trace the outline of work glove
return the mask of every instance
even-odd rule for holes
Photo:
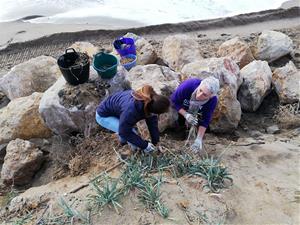
[[[195,140],[191,147],[191,149],[193,153],[197,153],[201,151],[202,149],[202,138],[198,136]]]
[[[184,116],[187,122],[192,125],[197,126],[198,124],[198,119],[190,113],[185,113]]]
[[[145,152],[143,153],[151,153],[157,151],[157,149],[153,144],[149,142],[147,146],[143,151]]]

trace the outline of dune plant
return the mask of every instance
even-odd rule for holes
[[[75,201],[71,204],[69,205],[61,196],[59,203],[59,205],[62,209],[65,216],[71,221],[75,220],[76,219],[83,223],[83,224],[87,224],[88,222],[88,221],[87,217],[80,213],[80,212],[73,208],[72,207],[75,202]]]
[[[121,176],[121,181],[123,182],[124,186],[124,194],[127,194],[131,189],[136,188],[141,188],[143,187],[145,182],[144,179],[145,174],[140,164],[136,160],[132,160],[128,162],[127,166],[124,170]]]
[[[98,183],[98,182],[95,181],[91,183],[91,186],[96,193],[95,195],[89,195],[88,198],[89,201],[94,204],[99,208],[102,208],[107,205],[109,207],[113,207],[118,214],[119,214],[118,208],[122,208],[122,207],[119,202],[119,198],[122,193],[122,190],[117,187],[119,182],[119,180],[115,180],[111,181],[107,178],[105,182],[104,187],[100,187]]]
[[[204,159],[203,160],[194,162],[189,168],[189,173],[191,174],[200,176],[207,180],[207,184],[205,186],[209,188],[212,192],[219,192],[220,189],[228,187],[227,186],[225,182],[226,182],[226,180],[233,182],[233,178],[232,180],[231,175],[228,171],[227,168],[221,165],[220,162],[212,157],[210,158],[208,157]]]
[[[161,201],[160,185],[159,183],[153,184],[152,184],[149,182],[145,182],[143,189],[140,190],[139,198],[140,200],[147,208],[156,210],[163,218],[167,218],[169,214],[169,210],[168,209]]]

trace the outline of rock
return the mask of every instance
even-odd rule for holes
[[[6,151],[7,143],[3,143],[5,144],[0,144],[0,163],[1,165],[4,161],[4,158],[6,154]]]
[[[0,88],[6,95],[10,100],[21,97],[29,96],[34,92],[43,92],[47,90],[58,78],[61,74],[58,66],[56,61],[53,57],[47,56],[39,56],[39,57],[31,59],[12,68],[11,71],[4,76],[0,80]]]
[[[257,44],[256,45],[253,50],[253,54],[256,59],[259,60],[265,60],[268,62],[272,62],[279,58],[292,52],[293,48],[293,43],[291,39],[286,35],[280,32],[272,31],[263,31],[261,35],[258,38]]]
[[[244,41],[238,37],[229,40],[223,43],[219,48],[217,54],[221,57],[227,57],[232,59],[239,67],[240,68],[242,68],[249,63],[254,60],[251,50],[248,44]]]
[[[223,57],[225,58],[209,58],[200,60],[187,64],[182,68],[181,72],[184,80],[185,79],[194,77],[198,78],[203,79],[210,76],[213,76],[219,79],[221,87],[229,85],[236,94],[237,91],[242,82],[242,78],[240,75],[240,71],[238,66],[233,60]]]
[[[55,200],[56,194],[52,192],[36,192],[38,193],[32,192],[35,193],[33,196],[17,196],[12,199],[9,204],[8,208],[8,212],[11,213],[15,213],[24,210],[31,210],[36,209],[43,204],[44,204],[47,202],[52,200],[53,201]],[[26,191],[30,190],[31,191],[33,190],[29,189]]]
[[[270,126],[266,128],[266,132],[269,134],[276,134],[280,132],[280,130],[278,126],[277,125],[274,125]]]
[[[117,74],[111,79],[102,79],[97,73],[92,66],[90,69],[90,72],[91,80],[98,80],[98,82],[102,82],[107,83],[108,86],[107,87],[108,94],[110,95],[116,92],[129,89],[131,88],[130,83],[127,79],[128,75],[128,72],[123,66],[119,65],[117,70]]]
[[[144,38],[136,35],[132,33],[127,33],[127,34],[123,36],[128,37],[135,39],[135,43],[137,56],[137,65],[145,65],[154,63],[157,59],[157,55],[153,46]]]
[[[202,59],[202,57],[200,51],[199,45],[195,40],[190,37],[186,35],[171,35],[173,36],[169,36],[164,40],[162,48],[162,57],[164,61],[171,69],[176,71],[180,71],[184,65],[192,62],[195,61]]]
[[[130,82],[131,86],[134,90],[139,88],[147,84],[151,85],[158,94],[161,94],[169,97],[179,84],[179,74],[171,70],[168,67],[151,64],[150,65],[140,66],[142,65],[137,66],[130,70],[129,74],[127,78]],[[177,113],[171,109],[169,112],[164,114],[160,115],[159,120],[159,130],[162,132],[167,128],[172,126],[177,118]],[[141,121],[138,125],[139,131],[147,136],[148,130],[145,122]]]
[[[254,138],[259,138],[263,136],[264,134],[257,130],[250,130],[249,133],[250,136]]]
[[[231,89],[229,85],[226,85],[220,89],[220,92],[218,98],[218,104],[213,115],[213,118],[210,124],[210,130],[214,132],[215,133],[232,133],[237,127],[241,118],[241,107],[239,102],[236,98],[236,93]]]
[[[173,71],[167,67],[154,64],[149,64],[151,65],[139,65],[131,69],[129,73],[127,78],[131,85],[132,89],[137,89],[147,84],[151,85],[158,94],[167,95],[165,96],[170,96],[175,89],[179,84],[179,73],[177,73]]]
[[[82,132],[87,134],[94,130],[98,125],[95,120],[95,114],[96,108],[100,102],[106,95],[111,94],[116,91],[122,90],[130,84],[125,80],[127,71],[120,66],[117,74],[113,79],[107,80],[100,79],[99,77],[93,69],[91,69],[91,79],[86,83],[75,86],[67,84],[63,77],[59,78],[56,83],[45,92],[43,96],[39,107],[39,111],[43,119],[49,128],[56,134],[62,134],[76,132]]]
[[[69,48],[73,48],[78,52],[85,53],[91,58],[93,58],[94,55],[100,51],[99,48],[88,42],[76,42],[69,47]]]
[[[4,159],[4,162],[1,173],[1,179],[3,179],[4,183],[10,184],[21,185],[29,183],[32,177],[35,173],[40,167],[43,161],[43,153],[31,142],[20,139],[15,139],[17,140],[10,141],[6,149],[6,155]]]
[[[0,109],[6,106],[10,101],[6,95],[2,92],[0,90]]]
[[[272,76],[272,81],[274,85],[276,93],[278,94],[280,102],[284,104],[298,102],[300,98],[300,72],[296,67],[292,61],[290,61],[286,66],[279,68],[275,69]]]
[[[34,138],[46,138],[51,136],[51,132],[45,125],[38,111],[38,109],[42,95],[42,93],[34,93],[31,95],[26,97],[18,98],[13,100],[4,108],[0,109],[0,144],[8,142],[17,138],[27,139]]]
[[[257,110],[264,98],[269,92],[271,87],[272,74],[271,70],[266,61],[254,61],[244,67],[240,72],[244,80],[242,84],[238,93],[238,99],[240,103],[243,110],[253,112]]]

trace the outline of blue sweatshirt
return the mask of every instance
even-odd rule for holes
[[[100,104],[97,108],[97,113],[102,117],[106,117],[113,116],[119,118],[119,135],[130,143],[142,149],[146,149],[148,142],[144,140],[139,136],[132,131],[133,127],[135,126],[138,121],[145,119],[149,130],[152,142],[155,146],[159,141],[158,118],[156,115],[148,117],[145,116],[144,107],[144,101],[135,100],[132,94],[132,90],[123,91],[117,92],[110,96],[106,99],[100,103]]]
[[[189,102],[192,94],[196,88],[200,85],[201,81],[200,79],[193,78],[185,81],[180,84],[179,87],[175,90],[171,96],[171,99],[173,107],[178,111],[182,108],[186,110],[188,110],[189,106]],[[210,122],[218,100],[216,96],[213,96],[209,101],[204,104],[200,111],[202,114],[202,120],[199,121],[199,126],[202,126],[207,128]]]

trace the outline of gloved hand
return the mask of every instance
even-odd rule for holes
[[[197,153],[202,150],[202,138],[198,136],[197,137],[191,147],[192,152]]]
[[[150,153],[156,151],[157,151],[157,149],[153,144],[149,142],[147,147],[143,150],[145,154],[146,153]]]
[[[184,116],[187,122],[192,125],[197,126],[198,124],[198,119],[190,113],[185,113]]]

